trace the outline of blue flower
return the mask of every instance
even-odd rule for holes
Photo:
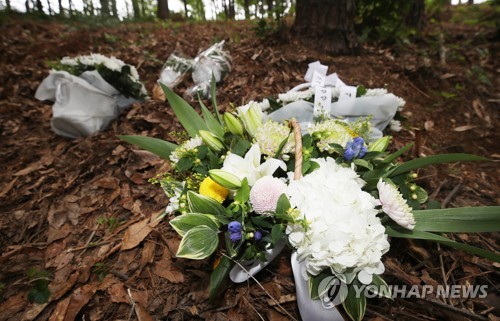
[[[258,231],[255,231],[254,236],[255,241],[260,241],[262,238],[262,232],[260,230],[256,230]]]
[[[240,222],[236,221],[233,221],[228,224],[228,230],[230,233],[234,233],[241,232],[242,226]],[[240,238],[241,240],[241,237]]]
[[[364,157],[367,152],[367,148],[364,143],[364,139],[360,137],[355,137],[353,140],[347,143],[346,148],[344,152],[344,157],[347,161],[351,161],[356,158],[360,158]]]
[[[241,231],[237,231],[239,232],[231,232],[230,234],[230,238],[231,242],[235,243],[239,242],[242,238],[242,234]]]

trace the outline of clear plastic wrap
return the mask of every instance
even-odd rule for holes
[[[192,71],[195,63],[195,60],[187,58],[182,55],[178,53],[174,52],[169,56],[164,65],[162,69],[160,74],[159,81],[171,89],[177,86],[181,82],[186,74]]]

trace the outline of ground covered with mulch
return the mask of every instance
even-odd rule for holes
[[[0,38],[0,227],[0,320],[280,320],[299,319],[288,250],[284,252],[252,281],[237,285],[228,283],[215,302],[208,303],[208,281],[213,264],[212,260],[193,261],[174,258],[180,239],[165,220],[150,225],[150,220],[163,211],[168,201],[159,186],[149,183],[149,179],[168,170],[168,163],[117,139],[120,134],[144,135],[175,141],[180,127],[167,103],[153,99],[133,105],[104,131],[90,137],[73,140],[58,136],[50,129],[51,103],[34,100],[35,89],[48,74],[47,61],[93,52],[114,56],[136,66],[148,90],[152,92],[164,61],[175,50],[191,57],[224,38],[235,67],[216,90],[220,110],[287,91],[302,82],[308,63],[319,60],[348,84],[363,84],[369,88],[383,87],[408,101],[403,113],[407,119],[401,132],[393,132],[393,150],[415,141],[415,148],[405,158],[451,152],[466,152],[488,157],[493,161],[433,166],[419,172],[419,184],[446,207],[499,205],[499,122],[500,86],[498,58],[499,44],[494,31],[483,27],[444,23],[432,26],[425,37],[411,44],[390,47],[364,46],[361,57],[331,56],[304,47],[285,33],[268,37],[257,37],[251,23],[239,22],[154,24],[150,23],[102,24],[96,25],[12,16],[2,18]],[[366,320],[498,320],[500,315],[500,264],[428,242],[397,240],[384,260],[386,282],[396,285],[487,285],[487,295],[480,298],[403,298],[369,300]],[[479,234],[449,234],[452,239],[499,252],[499,233]],[[181,95],[192,83],[189,77],[176,89]],[[48,285],[50,296],[47,302],[42,302]]]

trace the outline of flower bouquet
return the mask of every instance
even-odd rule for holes
[[[38,88],[35,97],[40,100],[50,100],[54,101],[51,127],[57,134],[72,138],[89,135],[103,129],[125,109],[134,102],[145,99],[147,95],[144,85],[140,82],[138,73],[135,67],[127,64],[114,57],[109,58],[100,54],[92,54],[73,58],[65,57],[59,61],[51,64],[52,70],[49,76],[45,78]]]
[[[216,254],[220,259],[210,278],[210,298],[214,298],[220,285],[228,275],[241,282],[241,273],[252,275],[268,263],[285,243],[293,249],[292,266],[296,283],[299,310],[304,320],[344,320],[334,306],[341,303],[352,320],[362,320],[365,310],[367,297],[354,289],[362,285],[369,285],[379,290],[379,294],[390,297],[390,291],[382,276],[384,269],[382,257],[390,248],[389,238],[409,238],[429,240],[467,251],[500,262],[498,254],[451,240],[440,234],[446,232],[484,232],[497,230],[500,223],[500,207],[430,209],[426,191],[415,183],[419,168],[433,164],[462,161],[486,161],[483,157],[466,154],[449,154],[428,156],[401,163],[397,159],[410,149],[412,143],[393,153],[388,151],[391,136],[376,137],[369,117],[347,120],[333,117],[330,112],[314,115],[314,106],[304,105],[311,111],[312,119],[299,121],[292,117],[280,120],[264,113],[262,109],[270,108],[271,102],[253,102],[220,115],[215,100],[215,85],[212,81],[213,115],[200,100],[202,117],[185,101],[165,86],[161,85],[174,112],[190,138],[178,145],[159,139],[140,136],[119,136],[172,162],[172,171],[154,180],[162,186],[170,201],[165,213],[170,219],[169,223],[182,238],[176,257],[203,259]],[[340,286],[339,296],[332,299],[332,288]],[[282,104],[274,112],[289,108],[282,96]],[[316,93],[303,99],[317,100]],[[299,116],[305,114],[294,106]]]

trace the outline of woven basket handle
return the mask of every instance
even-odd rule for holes
[[[302,160],[303,162],[302,153],[302,135],[300,125],[295,118],[292,118],[289,123],[289,127],[293,128],[294,132],[295,148],[295,159],[294,176],[294,180],[298,180],[301,178],[302,174]]]

